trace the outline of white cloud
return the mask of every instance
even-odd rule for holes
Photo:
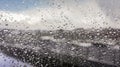
[[[51,30],[63,28],[61,29],[68,29],[81,28],[79,27],[86,28],[92,28],[92,27],[96,28],[103,27],[107,27],[111,25],[111,20],[107,17],[106,16],[99,6],[98,5],[95,0],[92,0],[83,4],[80,4],[76,2],[73,0],[69,0],[69,3],[67,0],[63,3],[60,3],[64,0],[55,0],[54,3],[59,4],[57,5],[61,4],[59,7],[55,7],[57,6],[55,5],[51,7],[37,8],[36,8],[29,10],[23,12],[25,13],[13,13],[8,15],[7,17],[11,17],[19,23],[20,24],[12,23],[12,25],[16,25],[20,26],[16,28],[25,29],[27,28],[25,27],[29,27],[29,29],[42,29],[49,30],[49,29]],[[108,25],[104,24],[106,23],[110,24]],[[16,27],[13,26],[15,29]],[[12,28],[12,26],[10,27]]]
[[[36,19],[34,19],[38,21],[31,20],[33,21],[31,22],[33,25],[36,24],[44,25],[46,28],[47,29],[56,29],[60,28],[67,29],[72,29],[81,27],[84,28],[93,28],[91,27],[97,28],[102,27],[106,27],[110,26],[110,19],[107,17],[106,16],[104,13],[97,4],[96,1],[92,0],[83,4],[75,4],[77,3],[72,1],[74,0],[70,0],[69,2],[65,1],[67,2],[63,2],[65,3],[61,5],[62,8],[60,9],[56,7],[52,8],[54,7],[51,8],[51,7],[42,8],[34,9],[26,11],[26,13],[34,18],[36,17]],[[58,0],[56,0],[55,3],[60,4],[62,3],[60,3],[62,0],[59,0],[60,2],[56,1]],[[45,20],[46,20],[46,22],[42,21]],[[109,25],[106,24],[108,23]]]
[[[28,17],[22,14],[19,14],[10,12],[0,11],[0,20],[1,24],[3,22],[19,22],[26,19]]]

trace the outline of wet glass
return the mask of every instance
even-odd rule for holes
[[[119,41],[120,37],[120,13],[119,15],[120,9],[120,1],[118,0],[0,0],[0,67],[82,67],[94,67],[98,66],[103,67],[119,67],[120,65],[120,53],[119,55],[120,43]]]

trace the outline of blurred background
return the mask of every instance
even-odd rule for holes
[[[39,29],[46,30],[65,29],[72,30],[70,29],[81,28],[106,28],[110,27],[115,28],[119,28],[120,23],[119,22],[119,11],[120,6],[119,3],[120,1],[116,0],[80,0],[44,0],[1,0],[0,3],[0,23],[1,23],[0,27],[19,29]]]

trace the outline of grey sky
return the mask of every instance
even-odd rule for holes
[[[22,14],[25,16],[29,16],[29,20],[27,17],[27,19],[23,18],[19,25],[18,25],[19,27],[21,23],[21,27],[18,28],[23,28],[23,23],[25,26],[29,26],[29,28],[36,29],[40,29],[44,28],[46,29],[61,28],[65,29],[76,28],[82,27],[84,28],[88,28],[95,27],[93,28],[102,27],[107,27],[120,28],[119,25],[120,25],[119,20],[120,22],[120,12],[119,14],[120,8],[119,10],[120,4],[119,6],[120,1],[118,0],[39,0],[39,3],[41,3],[41,5],[38,5],[36,6],[37,8],[30,6],[34,4],[35,3],[24,3],[27,4],[23,6],[25,6],[29,4],[30,9],[21,10],[25,13]],[[14,18],[20,20],[21,18],[17,17],[19,18]],[[35,0],[31,0],[29,1],[33,1]],[[17,24],[19,23],[15,23],[13,24]],[[27,2],[27,0],[24,1]],[[19,4],[17,5],[22,5],[20,4]],[[11,7],[10,7],[8,8],[13,8]],[[13,25],[11,24],[10,24],[11,26]],[[25,19],[24,21],[22,20]],[[8,14],[7,16],[9,16]],[[18,14],[17,16],[19,16]]]
[[[120,0],[97,0],[98,5],[99,5],[102,10],[103,11],[104,11],[108,18],[109,17],[110,18],[112,22],[114,27],[120,28]]]

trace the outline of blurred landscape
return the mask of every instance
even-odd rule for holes
[[[53,37],[51,38],[56,39],[70,41],[77,41],[87,43],[93,43],[91,42],[97,43],[101,43],[111,45],[119,45],[120,35],[120,29],[107,28],[101,29],[89,29],[77,28],[79,29],[69,30],[61,30],[63,29],[57,30],[53,30],[49,31],[43,30],[23,30],[7,29],[1,29],[0,32],[0,40],[1,42],[12,43],[12,44],[14,43],[18,43],[27,44],[28,41],[28,43],[32,42],[36,42],[42,39],[42,37],[46,37],[44,36],[48,37],[49,40],[49,37]]]
[[[120,4],[119,6],[120,0],[0,0],[0,63],[1,67],[23,67],[21,66],[26,67],[26,65],[29,67],[120,67],[120,13]]]
[[[63,67],[67,67],[64,65],[67,65],[68,67],[72,65],[72,66],[77,65],[76,67],[81,67],[82,65],[86,67],[89,67],[89,65],[92,65],[92,67],[95,67],[99,65],[106,67],[105,65],[107,65],[110,67],[114,67],[119,66],[120,59],[119,49],[120,45],[119,44],[120,34],[120,30],[118,29],[109,28],[101,29],[88,29],[78,28],[80,29],[68,30],[61,30],[63,29],[57,30],[48,31],[44,30],[25,30],[7,29],[1,29],[0,32],[0,41],[1,43],[0,48],[2,52],[12,57],[17,58],[23,61],[24,62],[31,63],[31,65],[38,67],[42,64],[44,65],[42,66],[46,66],[47,63],[48,66],[57,67],[55,66]],[[114,65],[116,66],[111,66]],[[44,61],[41,61],[42,60]],[[54,62],[55,61],[57,62]],[[64,63],[65,61],[65,64]]]

